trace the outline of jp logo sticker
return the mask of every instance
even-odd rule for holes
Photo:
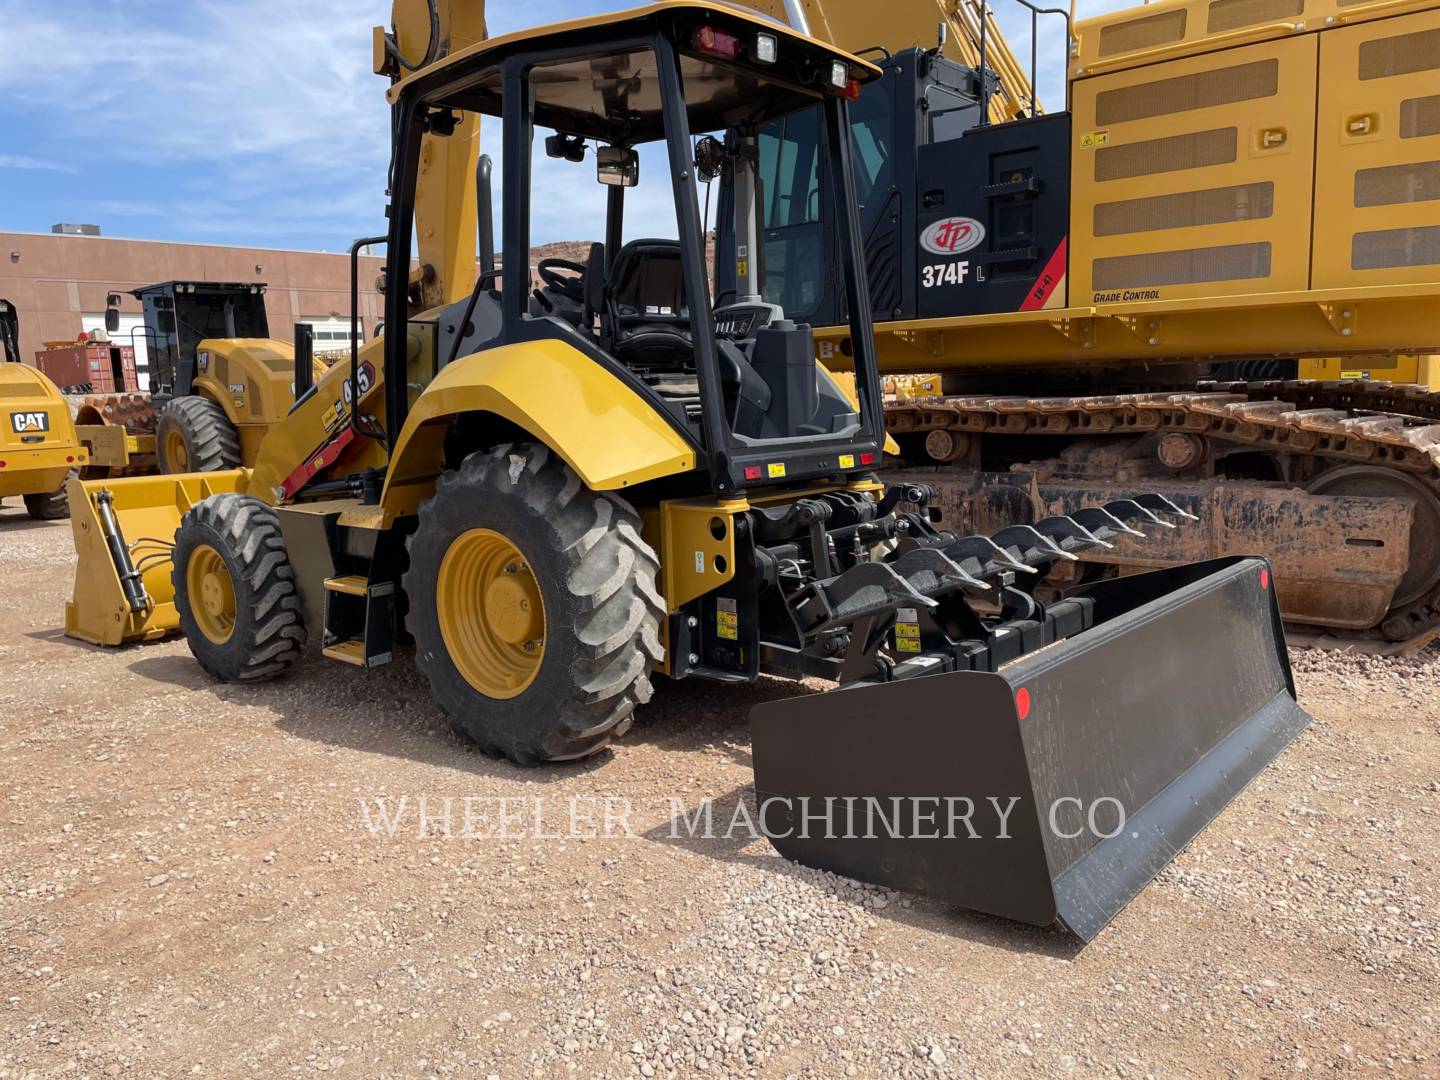
[[[986,235],[984,226],[977,220],[966,217],[949,217],[933,223],[922,232],[920,238],[921,246],[927,251],[937,255],[955,255],[970,251],[982,243]]]

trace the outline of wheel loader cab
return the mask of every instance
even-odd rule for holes
[[[756,296],[713,303],[697,184],[695,134],[732,129],[754,134],[762,123],[819,105],[824,140],[845,129],[848,100],[875,69],[819,44],[709,5],[657,5],[633,19],[609,22],[604,35],[556,32],[540,40],[500,40],[401,82],[392,96],[400,121],[390,242],[386,326],[401,326],[406,316],[400,268],[407,267],[421,137],[455,128],[464,113],[499,116],[503,131],[503,270],[478,282],[474,296],[411,322],[436,341],[434,367],[417,378],[406,335],[387,334],[385,404],[390,442],[398,443],[416,395],[405,389],[459,360],[487,349],[548,340],[563,342],[631,389],[697,454],[699,490],[732,493],[782,480],[842,479],[877,462],[885,438],[854,221],[839,223],[840,282],[852,316],[855,401],[818,367],[810,327]],[[528,259],[537,200],[531,148],[542,141],[579,202],[596,180],[607,185],[603,216],[591,226],[596,239],[583,260],[542,259],[533,283]],[[626,213],[672,218],[676,238],[626,238]],[[848,142],[826,142],[829,182],[842,192],[851,186]],[[641,149],[663,150],[662,167],[647,169],[645,190],[636,192]],[[749,169],[744,146],[734,145],[725,167]],[[753,201],[734,204],[737,216],[753,221],[758,211]]]

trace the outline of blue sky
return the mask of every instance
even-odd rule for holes
[[[55,221],[95,222],[110,236],[302,249],[345,250],[354,237],[381,230],[388,133],[384,80],[372,74],[370,27],[389,18],[389,0],[225,0],[66,0],[62,3],[0,0],[0,230],[47,231]],[[592,214],[603,213],[603,193],[593,181],[593,166],[548,161],[537,152],[534,242],[590,238]],[[489,0],[486,14],[491,35],[634,4],[636,0]],[[674,234],[661,160],[651,154],[642,163],[642,183],[630,213],[639,232]],[[1041,41],[1041,99],[1061,103],[1061,38],[1057,28]],[[1019,55],[1028,56],[1028,22],[1016,19],[1001,0],[997,9]],[[499,131],[488,124],[481,141],[493,154]]]

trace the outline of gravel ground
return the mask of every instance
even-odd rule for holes
[[[0,1077],[338,1074],[344,1076],[756,1075],[763,1076],[1266,1075],[1310,1071],[1436,1073],[1440,922],[1440,744],[1437,653],[1401,661],[1308,652],[1296,656],[1297,681],[1316,722],[1091,945],[802,869],[779,859],[762,839],[671,840],[668,795],[716,798],[717,818],[750,793],[747,707],[794,690],[774,680],[741,690],[682,684],[667,687],[616,751],[582,766],[529,772],[482,757],[453,737],[408,663],[364,673],[314,660],[286,681],[251,689],[212,684],[178,641],[101,652],[60,636],[71,554],[68,523],[34,524],[9,506],[0,511],[0,552],[12,615],[0,630],[0,759],[7,803],[0,813]],[[630,800],[629,835],[536,838],[535,806],[547,832],[561,826],[572,796],[603,818],[603,799]],[[496,816],[489,799],[512,799],[511,837],[463,838],[462,798]],[[367,829],[362,800],[378,822],[382,797],[396,832]],[[423,839],[417,824],[421,795],[430,816]]]

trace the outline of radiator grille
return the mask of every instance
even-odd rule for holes
[[[1267,60],[1214,70],[1101,92],[1096,99],[1096,123],[1105,125],[1274,96],[1278,86],[1278,59]]]
[[[1412,138],[1440,134],[1440,94],[1426,97],[1408,99],[1401,102],[1400,123],[1400,134],[1402,138]]]
[[[1352,240],[1352,270],[1363,270],[1440,264],[1440,225],[1357,233]]]
[[[1269,22],[1282,20],[1304,14],[1304,0],[1213,0],[1208,10],[1207,32],[1214,33]]]
[[[1254,243],[1095,259],[1093,266],[1093,289],[1106,290],[1146,286],[1175,285],[1269,277],[1271,264],[1271,244],[1267,242]]]
[[[1094,235],[1098,237],[1239,221],[1270,218],[1274,211],[1274,183],[1267,181],[1221,188],[1150,197],[1100,204],[1094,208]]]
[[[1440,199],[1440,161],[1407,163],[1393,166],[1358,170],[1355,176],[1355,207],[1364,207],[1428,201]]]
[[[1237,128],[1231,127],[1191,133],[1103,148],[1096,151],[1094,171],[1095,182],[1102,182],[1234,162],[1237,155]]]
[[[1359,50],[1359,79],[1370,80],[1436,69],[1440,69],[1440,30],[1429,30],[1363,42]]]
[[[1186,31],[1186,9],[1179,10],[1108,25],[1100,30],[1098,53],[1101,57],[1124,53],[1182,40]]]

